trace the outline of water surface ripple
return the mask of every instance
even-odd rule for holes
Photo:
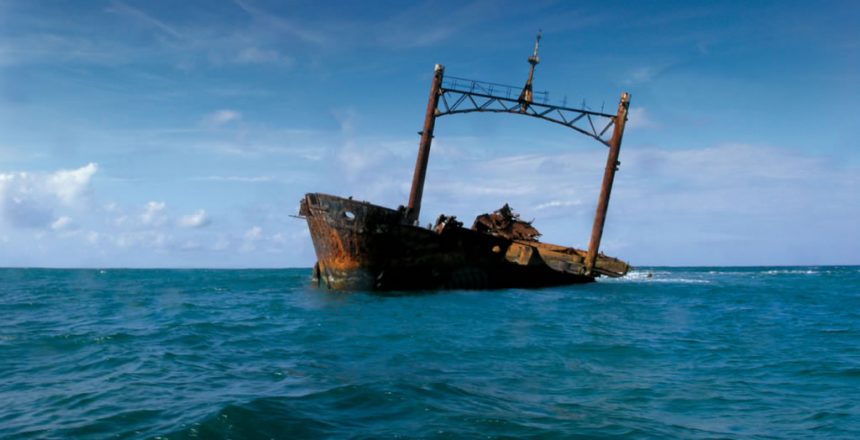
[[[5,438],[430,438],[860,438],[860,267],[793,267],[789,268],[643,268],[625,278],[588,285],[530,290],[466,291],[389,295],[327,293],[309,287],[309,270],[84,270],[0,269],[0,437]]]

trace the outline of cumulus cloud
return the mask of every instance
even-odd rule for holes
[[[244,241],[240,249],[241,251],[246,252],[250,252],[256,250],[258,243],[264,239],[263,231],[261,227],[256,225],[248,229],[244,234]]]
[[[211,224],[211,220],[207,214],[204,209],[199,209],[193,213],[181,216],[178,222],[179,226],[187,228],[199,228],[207,226]]]
[[[85,203],[91,187],[92,176],[98,171],[98,164],[90,163],[80,168],[68,170],[63,169],[49,174],[23,172],[0,174],[0,218],[17,227],[43,228],[50,226],[56,217],[54,213],[57,209],[81,208]]]
[[[142,224],[149,226],[161,226],[167,221],[166,210],[166,204],[162,202],[149,201],[140,217]]]
[[[254,226],[246,231],[244,236],[246,240],[252,241],[256,241],[262,239],[262,228],[258,226]]]
[[[98,169],[97,163],[90,163],[85,166],[74,170],[60,170],[49,176],[47,180],[47,185],[49,192],[55,194],[61,202],[67,205],[74,205],[88,189],[92,177]]]

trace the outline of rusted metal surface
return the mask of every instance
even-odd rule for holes
[[[598,253],[607,211],[615,174],[620,163],[618,160],[620,152],[620,148],[629,107],[630,95],[625,92],[621,97],[617,113],[615,127],[610,142],[610,146],[595,215],[588,251],[588,256],[586,262],[586,271],[590,274],[594,266]]]
[[[422,131],[417,159],[406,214],[408,221],[412,223],[418,222],[428,161],[435,125],[436,114],[444,72],[444,66],[440,64],[436,64],[434,71],[434,75],[426,112],[424,126]]]
[[[514,212],[507,203],[502,208],[490,214],[483,214],[478,216],[473,224],[472,229],[480,232],[498,236],[513,240],[536,241],[541,235],[539,231],[532,226],[531,222],[521,221],[519,215]]]
[[[299,210],[307,220],[318,259],[317,271],[320,285],[336,290],[398,290],[447,288],[470,289],[487,289],[507,287],[535,287],[592,282],[597,274],[622,276],[630,268],[621,261],[603,257],[598,259],[595,275],[585,275],[584,251],[533,241],[511,239],[462,227],[462,223],[446,215],[432,230],[405,223],[400,211],[330,195],[315,193],[306,195]]]

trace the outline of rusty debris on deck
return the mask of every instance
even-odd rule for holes
[[[473,224],[472,229],[476,231],[506,238],[512,240],[539,241],[537,240],[541,235],[539,231],[532,226],[532,222],[527,222],[520,220],[519,215],[514,212],[507,203],[503,207],[491,214],[483,214],[478,216]]]
[[[534,69],[539,62],[538,51],[541,37],[539,32],[532,55],[527,59],[531,66],[528,79],[522,89],[505,85],[445,76],[442,64],[435,67],[408,204],[392,209],[357,200],[319,193],[309,193],[301,200],[299,215],[306,219],[318,260],[314,268],[314,280],[320,285],[335,290],[410,290],[414,289],[535,287],[592,282],[598,276],[621,277],[631,269],[627,263],[599,252],[612,187],[629,106],[629,93],[622,93],[616,114],[611,114],[550,104],[547,93],[533,91]],[[562,125],[596,140],[608,148],[607,160],[587,251],[538,241],[541,235],[531,222],[524,221],[506,204],[496,211],[478,216],[470,229],[454,216],[440,215],[435,224],[426,229],[418,223],[431,144],[437,117],[470,112],[504,113],[529,116]]]

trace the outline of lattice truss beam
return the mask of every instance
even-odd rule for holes
[[[545,102],[524,102],[517,98],[516,89],[512,86],[449,77],[445,79],[440,91],[440,97],[435,116],[475,112],[488,112],[517,114],[539,118],[565,126],[594,139],[608,146],[616,116],[609,114],[582,109],[575,109],[546,103],[546,92],[535,92],[536,101],[542,100]]]

